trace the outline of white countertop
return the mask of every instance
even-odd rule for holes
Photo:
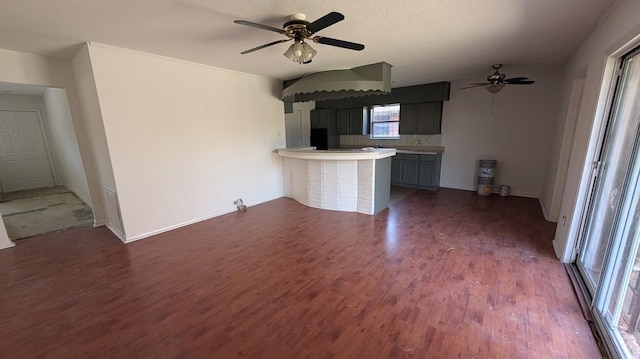
[[[345,149],[315,150],[316,149],[304,148],[285,148],[277,150],[278,155],[283,157],[314,160],[367,160],[380,159],[393,156],[396,154],[396,149],[386,148]]]

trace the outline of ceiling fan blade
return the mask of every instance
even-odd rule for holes
[[[350,42],[326,37],[317,36],[313,38],[313,41],[322,44],[339,47],[359,51],[364,49],[365,45],[357,43]]]
[[[317,32],[338,22],[343,20],[345,16],[340,13],[336,12],[330,12],[330,13],[322,17],[307,25],[306,28],[309,32],[313,33]]]
[[[518,82],[516,81],[527,80],[529,79],[526,77],[515,77],[513,78],[503,79],[505,80],[503,81],[508,83],[513,81]]]
[[[511,81],[507,82],[507,84],[512,85],[527,85],[535,83],[535,81],[531,80],[520,80],[518,81]]]
[[[473,83],[469,85],[471,86],[464,87],[459,89],[459,90],[471,88],[480,87],[485,86],[491,84],[489,83]]]
[[[241,52],[241,54],[246,54],[265,48],[274,45],[292,40],[293,39],[281,39],[283,40],[279,40],[269,43]]]
[[[256,23],[248,21],[242,20],[234,20],[234,23],[249,26],[266,30],[276,32],[281,34],[285,34],[285,30],[277,28],[266,25]]]

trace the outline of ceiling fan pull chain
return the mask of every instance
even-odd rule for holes
[[[491,112],[491,116],[495,115],[494,114],[494,107],[496,94],[494,92],[492,95]]]

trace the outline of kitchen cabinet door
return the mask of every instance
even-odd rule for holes
[[[418,184],[425,187],[431,187],[438,186],[438,183],[436,183],[436,161],[420,161],[419,173],[419,177]]]
[[[417,119],[419,107],[418,104],[400,104],[400,115],[399,134],[417,134]]]
[[[403,158],[402,154],[397,153],[396,155],[392,157],[391,170],[391,183],[394,184],[401,184],[402,182],[402,176]]]
[[[442,102],[428,102],[418,104],[417,119],[417,124],[416,133],[421,134],[441,134]]]
[[[404,159],[403,163],[401,181],[402,183],[411,184],[418,184],[419,174],[419,155],[404,155]]]
[[[442,155],[440,154],[420,154],[420,161],[419,186],[426,189],[435,190],[439,188],[440,180],[441,161]]]
[[[431,190],[437,190],[439,187],[441,159],[441,154],[406,154],[398,153],[392,158],[391,171],[391,184],[397,186]]]
[[[354,135],[363,135],[364,131],[363,130],[363,108],[356,108],[354,109],[349,109],[349,129],[348,133]]]
[[[363,135],[363,108],[356,108],[354,109],[340,109],[336,110],[337,133],[341,135]]]
[[[310,111],[311,123],[311,128],[326,128],[330,130],[333,129],[335,133],[334,127],[335,117],[334,110],[330,109],[316,109]]]
[[[340,109],[336,110],[337,132],[339,135],[343,135],[350,134],[350,110],[348,109]]]
[[[426,103],[406,104],[401,104],[400,117],[400,134],[441,134],[442,102],[426,102]]]

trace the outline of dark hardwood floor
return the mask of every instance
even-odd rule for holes
[[[437,192],[415,191],[376,216],[312,209],[285,198],[125,245],[104,228],[82,228],[21,240],[16,247],[0,251],[0,357],[5,358],[183,358],[388,358],[600,358],[598,347],[582,314],[566,272],[551,250],[555,225],[544,220],[537,200],[513,197],[481,197],[472,192],[441,189]]]

